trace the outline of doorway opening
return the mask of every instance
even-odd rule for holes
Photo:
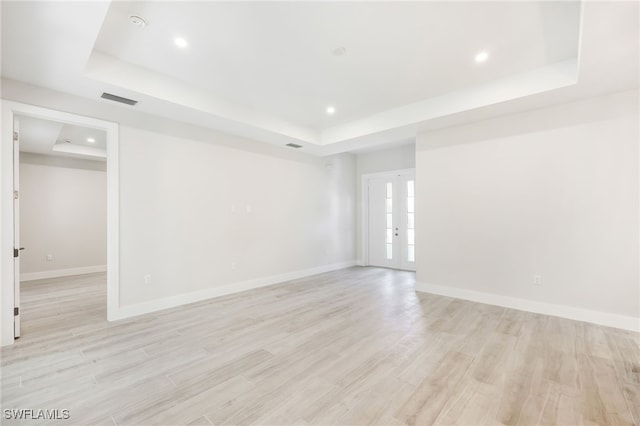
[[[28,295],[33,301],[33,312],[38,314],[38,323],[34,330],[40,326],[47,327],[47,320],[43,303],[48,303],[49,314],[74,326],[74,319],[82,305],[60,306],[48,301],[53,293],[44,293],[67,285],[66,294],[80,294],[79,289],[85,289],[78,277],[94,277],[93,283],[102,295],[99,299],[99,308],[93,311],[110,320],[117,319],[119,310],[118,281],[119,272],[118,161],[118,124],[77,115],[3,100],[2,117],[3,129],[2,166],[8,173],[3,174],[1,187],[3,200],[13,200],[3,204],[1,234],[11,246],[2,246],[3,259],[0,265],[2,280],[2,345],[8,345],[23,334],[21,295]]]
[[[363,175],[363,246],[365,264],[396,269],[415,271],[416,238],[415,231],[415,198],[416,194],[414,169]]]
[[[79,325],[74,323],[79,316],[98,315],[106,319],[107,196],[106,165],[106,131],[98,129],[16,114],[14,118],[14,129],[18,129],[18,170],[13,188],[19,195],[16,199],[14,240],[20,251],[15,271],[19,274],[20,286],[16,296],[20,308],[14,324],[14,336],[18,337],[32,329],[58,330]]]

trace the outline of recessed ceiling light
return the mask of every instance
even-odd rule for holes
[[[129,21],[134,25],[141,29],[145,28],[147,24],[147,23],[145,19],[139,16],[135,15],[130,15],[129,17]]]
[[[188,42],[183,38],[181,37],[176,37],[174,40],[175,45],[181,48],[184,48],[188,46]]]
[[[332,106],[328,106],[326,110],[327,114],[332,115],[335,113],[335,108]]]
[[[90,143],[95,143],[95,139],[91,137],[89,137],[88,139],[87,137],[87,142]]]
[[[478,63],[482,63],[486,61],[488,59],[489,55],[486,51],[481,51],[483,52],[479,52],[475,57],[475,61]]]

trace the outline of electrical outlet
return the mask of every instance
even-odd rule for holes
[[[49,261],[53,261],[53,255],[51,254],[47,254],[46,256],[46,260]]]
[[[151,275],[145,275],[144,278],[144,283],[147,284],[151,284],[152,280],[152,279]]]
[[[536,286],[542,286],[541,279],[541,275],[534,275],[533,280],[533,285]]]

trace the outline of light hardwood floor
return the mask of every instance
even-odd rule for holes
[[[104,425],[253,424],[345,425],[512,424],[638,424],[640,420],[640,347],[638,334],[595,325],[414,292],[414,273],[355,267],[112,323],[105,321],[105,275],[98,274],[25,283],[23,287],[23,337],[11,347],[1,349],[2,408],[69,409],[71,418],[54,424]]]

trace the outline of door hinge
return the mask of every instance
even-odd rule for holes
[[[18,316],[19,314],[19,307],[14,307],[14,316]]]
[[[15,190],[14,189],[13,195],[13,199],[16,200],[19,198],[19,191]]]
[[[14,131],[13,134],[13,140],[14,142],[19,140],[19,133]]]

